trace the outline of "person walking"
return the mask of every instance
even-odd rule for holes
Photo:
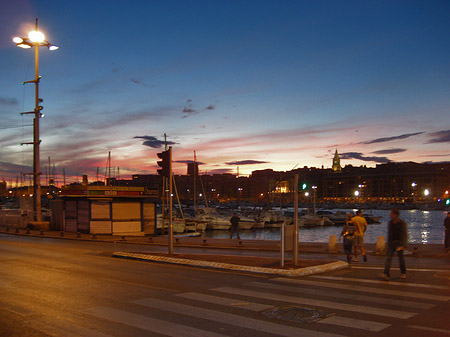
[[[354,216],[353,213],[348,213],[347,216],[346,223],[345,223],[341,232],[339,238],[343,237],[343,247],[347,257],[347,261],[348,263],[352,261],[352,252],[354,237],[354,232],[355,228],[352,222],[351,221],[352,217]]]
[[[450,211],[447,212],[447,216],[444,220],[445,233],[444,242],[444,248],[446,249],[450,249]]]
[[[230,219],[231,226],[230,229],[230,239],[232,239],[233,233],[236,233],[237,235],[237,239],[240,240],[239,229],[239,223],[240,219],[237,213],[234,213],[232,217]]]
[[[390,270],[392,258],[395,252],[397,252],[401,274],[401,279],[406,279],[406,267],[404,257],[403,255],[405,247],[407,243],[408,236],[407,235],[407,226],[405,222],[399,218],[399,209],[392,209],[390,213],[390,217],[391,219],[388,223],[388,248],[385,265],[384,272],[379,276],[384,280],[389,281],[390,277]]]
[[[353,243],[354,251],[354,261],[357,262],[358,260],[358,250],[360,250],[363,257],[364,262],[367,262],[366,252],[364,246],[364,235],[367,228],[367,222],[363,215],[362,210],[358,210],[355,216],[351,219],[351,223],[355,226],[354,233]]]

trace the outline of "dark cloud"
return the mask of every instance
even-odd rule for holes
[[[182,118],[186,118],[199,113],[199,111],[195,110],[192,105],[192,99],[188,99],[185,106],[182,111],[183,115]]]
[[[229,165],[249,165],[260,164],[264,164],[269,163],[265,161],[249,160],[241,160],[243,161],[239,161],[227,162],[224,164]]]
[[[9,106],[17,106],[19,104],[18,100],[14,98],[10,98],[0,97],[0,105]]]
[[[393,149],[388,149],[380,150],[372,152],[374,154],[380,154],[378,155],[386,154],[390,154],[399,153],[407,151],[407,149],[397,148],[391,148]]]
[[[131,82],[132,82],[138,85],[146,87],[152,87],[152,88],[156,86],[152,85],[149,85],[145,83],[142,79],[130,78]]]
[[[194,163],[194,161],[192,160],[176,160],[178,161],[174,161],[174,163],[189,164]],[[206,163],[200,162],[197,161],[197,164],[199,165],[203,165]]]
[[[208,174],[233,174],[234,172],[234,170],[232,169],[212,169],[214,170],[210,170],[209,169]]]
[[[142,139],[144,140],[143,145],[146,146],[153,148],[159,148],[164,145],[166,144],[168,145],[172,145],[177,144],[176,142],[168,141],[166,142],[162,140],[158,140],[156,137],[152,136],[136,136],[132,138],[138,139]]]
[[[430,136],[433,138],[429,140],[428,143],[449,143],[450,141],[450,130],[442,130],[444,131],[433,132],[435,133],[430,133]]]
[[[182,111],[183,115],[182,118],[186,118],[199,113],[202,111],[210,111],[215,109],[215,105],[214,104],[210,104],[207,106],[202,110],[201,111],[194,108],[192,104],[192,99],[188,99],[185,106]]]
[[[390,161],[388,158],[384,157],[380,157],[372,156],[373,157],[365,156],[359,152],[346,152],[348,153],[344,153],[340,154],[340,159],[356,159],[369,162],[384,163],[386,163]]]
[[[369,144],[387,142],[402,139],[404,139],[418,135],[425,133],[423,132],[418,132],[414,133],[404,134],[397,136],[387,137],[379,138],[372,140],[364,142],[361,142],[361,144]]]

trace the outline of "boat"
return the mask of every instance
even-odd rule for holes
[[[206,224],[206,229],[211,230],[229,230],[231,226],[230,217],[220,214],[215,208],[209,207],[202,208],[197,208],[197,215],[194,217],[189,219],[188,221],[200,221]],[[250,217],[240,216],[239,227],[240,230],[249,230],[255,225],[256,221]]]
[[[381,216],[367,215],[365,214],[363,215],[366,220],[367,223],[370,224],[376,223],[380,223],[380,221],[382,217]]]
[[[267,210],[264,214],[263,218],[264,228],[280,228],[282,224],[285,220],[285,218],[281,213],[280,211],[274,210]]]
[[[184,219],[177,218],[173,218],[172,224],[174,233],[184,233],[185,231],[186,224]],[[162,214],[158,214],[157,217],[157,230],[161,231],[162,233]],[[164,222],[164,231],[168,231],[169,221],[168,217],[165,217]]]
[[[310,226],[324,226],[325,224],[325,218],[327,218],[323,216],[319,216],[312,214],[308,214],[306,215],[300,216],[299,219],[300,220],[302,221],[303,226],[309,227]]]
[[[342,211],[332,212],[334,211],[328,210],[318,210],[315,215],[326,217],[325,221],[325,225],[341,225],[345,224],[347,217],[346,213]],[[327,223],[327,219],[331,222],[332,223]]]

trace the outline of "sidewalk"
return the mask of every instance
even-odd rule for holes
[[[114,252],[113,257],[133,259],[156,262],[168,263],[238,271],[289,276],[302,276],[334,270],[348,267],[348,263],[336,260],[343,255],[342,244],[338,243],[338,252],[328,253],[328,243],[300,243],[299,251],[302,255],[297,266],[293,266],[290,252],[286,253],[285,267],[280,267],[280,259],[271,257],[260,257],[232,254],[233,251],[249,252],[266,251],[280,252],[280,245],[279,241],[259,240],[236,240],[193,237],[179,237],[175,236],[174,241],[175,254],[152,253],[146,252]],[[0,233],[25,236],[42,237],[57,239],[142,245],[143,247],[160,246],[167,246],[168,240],[167,236],[148,237],[144,236],[122,236],[76,233],[56,231],[47,231],[19,229],[4,226],[0,226]],[[442,245],[426,244],[411,244],[408,248],[409,253],[418,257],[450,258],[449,254],[443,249]],[[176,247],[190,248],[215,249],[229,250],[231,254],[176,254]],[[366,244],[367,255],[374,255],[375,249],[375,244]],[[308,254],[323,254],[328,258],[319,260],[308,258]]]

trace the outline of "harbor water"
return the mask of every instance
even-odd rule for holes
[[[441,211],[405,210],[400,210],[400,218],[404,220],[407,224],[408,232],[408,243],[420,243],[443,244],[444,238],[444,228],[443,223],[446,216],[446,211]],[[321,226],[310,228],[300,227],[299,234],[299,238],[300,242],[319,242],[324,243],[328,242],[330,235],[336,235],[338,238],[342,228],[341,226]],[[381,217],[380,223],[369,224],[365,236],[365,242],[370,243],[376,243],[378,237],[381,236],[387,237],[387,223],[389,220],[389,210],[375,210],[371,211],[366,211],[366,213]],[[253,230],[240,231],[240,235],[241,239],[262,240],[280,240],[280,229],[251,229]],[[229,238],[229,232],[220,230],[206,232],[206,236],[213,238]],[[339,211],[354,212],[357,210],[341,210]]]

